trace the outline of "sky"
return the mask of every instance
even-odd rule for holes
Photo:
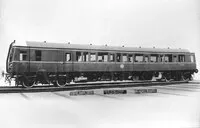
[[[65,43],[70,42],[76,44],[98,44],[103,45],[107,44],[111,46],[120,46],[124,45],[127,46],[140,47],[173,48],[179,48],[188,49],[192,52],[195,52],[198,64],[199,66],[200,64],[200,1],[198,0],[0,0],[0,45],[1,43],[0,52],[1,53],[0,60],[0,67],[5,67],[5,63],[9,45],[14,40],[16,40],[17,44],[25,44],[25,41],[41,41]]]

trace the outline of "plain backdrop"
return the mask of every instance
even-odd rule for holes
[[[64,43],[70,42],[76,44],[91,44],[119,46],[147,47],[164,48],[179,48],[186,49],[196,53],[196,57],[198,68],[200,67],[200,0],[0,0],[0,69],[5,69],[6,60],[9,44],[14,40],[21,45],[25,44],[25,41],[42,41]],[[0,125],[4,127],[7,126],[18,128],[25,127],[34,127],[34,125],[38,125],[42,127],[52,127],[51,124],[67,127],[87,127],[132,127],[167,127],[189,127],[196,122],[199,126],[199,94],[198,85],[183,85],[183,87],[167,87],[170,89],[160,89],[161,93],[144,95],[102,96],[85,96],[70,97],[66,96],[66,92],[52,93],[54,92],[40,93],[17,93],[0,95],[0,114]],[[196,74],[196,79],[200,78]],[[2,78],[0,82],[4,83]]]
[[[25,44],[25,41],[41,41],[65,43],[69,42],[77,44],[94,44],[120,46],[146,47],[167,48],[167,47],[188,49],[196,54],[198,68],[200,64],[200,11],[200,0],[0,0],[0,45],[1,43],[0,52],[0,67],[5,69],[6,58],[9,44],[14,40],[16,40],[18,44]]]

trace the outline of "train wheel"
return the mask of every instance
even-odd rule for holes
[[[151,80],[152,78],[152,73],[150,72],[143,72],[141,75],[141,80]]]
[[[31,78],[27,79],[29,78],[24,78],[22,84],[23,87],[28,88],[32,88],[35,84],[35,83],[34,79],[29,79]]]
[[[171,80],[171,73],[164,73],[164,78],[166,82],[172,81]]]
[[[133,75],[132,78],[133,81],[139,81],[139,76],[135,75]]]
[[[63,87],[67,85],[68,83],[69,85],[69,81],[65,78],[67,77],[59,77],[56,82],[56,85],[60,87]]]
[[[189,79],[189,78],[183,75],[184,76],[181,76],[183,81],[188,81]]]
[[[181,79],[184,81],[186,81],[190,80],[191,76],[191,75],[186,73],[182,73],[181,75]]]
[[[194,74],[191,74],[190,78],[189,79],[191,82],[194,78]]]

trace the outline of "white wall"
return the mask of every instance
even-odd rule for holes
[[[9,44],[15,39],[19,43],[24,43],[25,40],[44,41],[57,42],[66,42],[87,44],[91,43],[96,44],[120,45],[131,46],[154,47],[166,48],[164,47],[179,48],[186,48],[196,53],[198,68],[200,64],[200,19],[200,0],[83,0],[7,0],[0,0],[0,41],[1,45],[0,50],[1,54],[0,59],[0,67],[4,67]]]

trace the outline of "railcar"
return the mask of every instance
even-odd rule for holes
[[[65,43],[57,43],[41,42],[27,41],[26,46],[22,46],[16,45],[13,41],[9,47],[6,65],[6,69],[7,73],[10,77],[15,79],[16,85],[21,85],[25,87],[31,87],[40,83],[44,84],[49,83],[62,87],[70,84],[70,82],[91,81],[104,81],[127,80],[131,80],[135,81],[140,80],[166,80],[164,81],[176,80],[178,81],[187,79],[191,80],[193,74],[198,72],[196,65],[195,54],[185,49],[157,48],[151,48],[120,47],[116,47],[104,45],[105,46],[91,45],[85,45]]]

